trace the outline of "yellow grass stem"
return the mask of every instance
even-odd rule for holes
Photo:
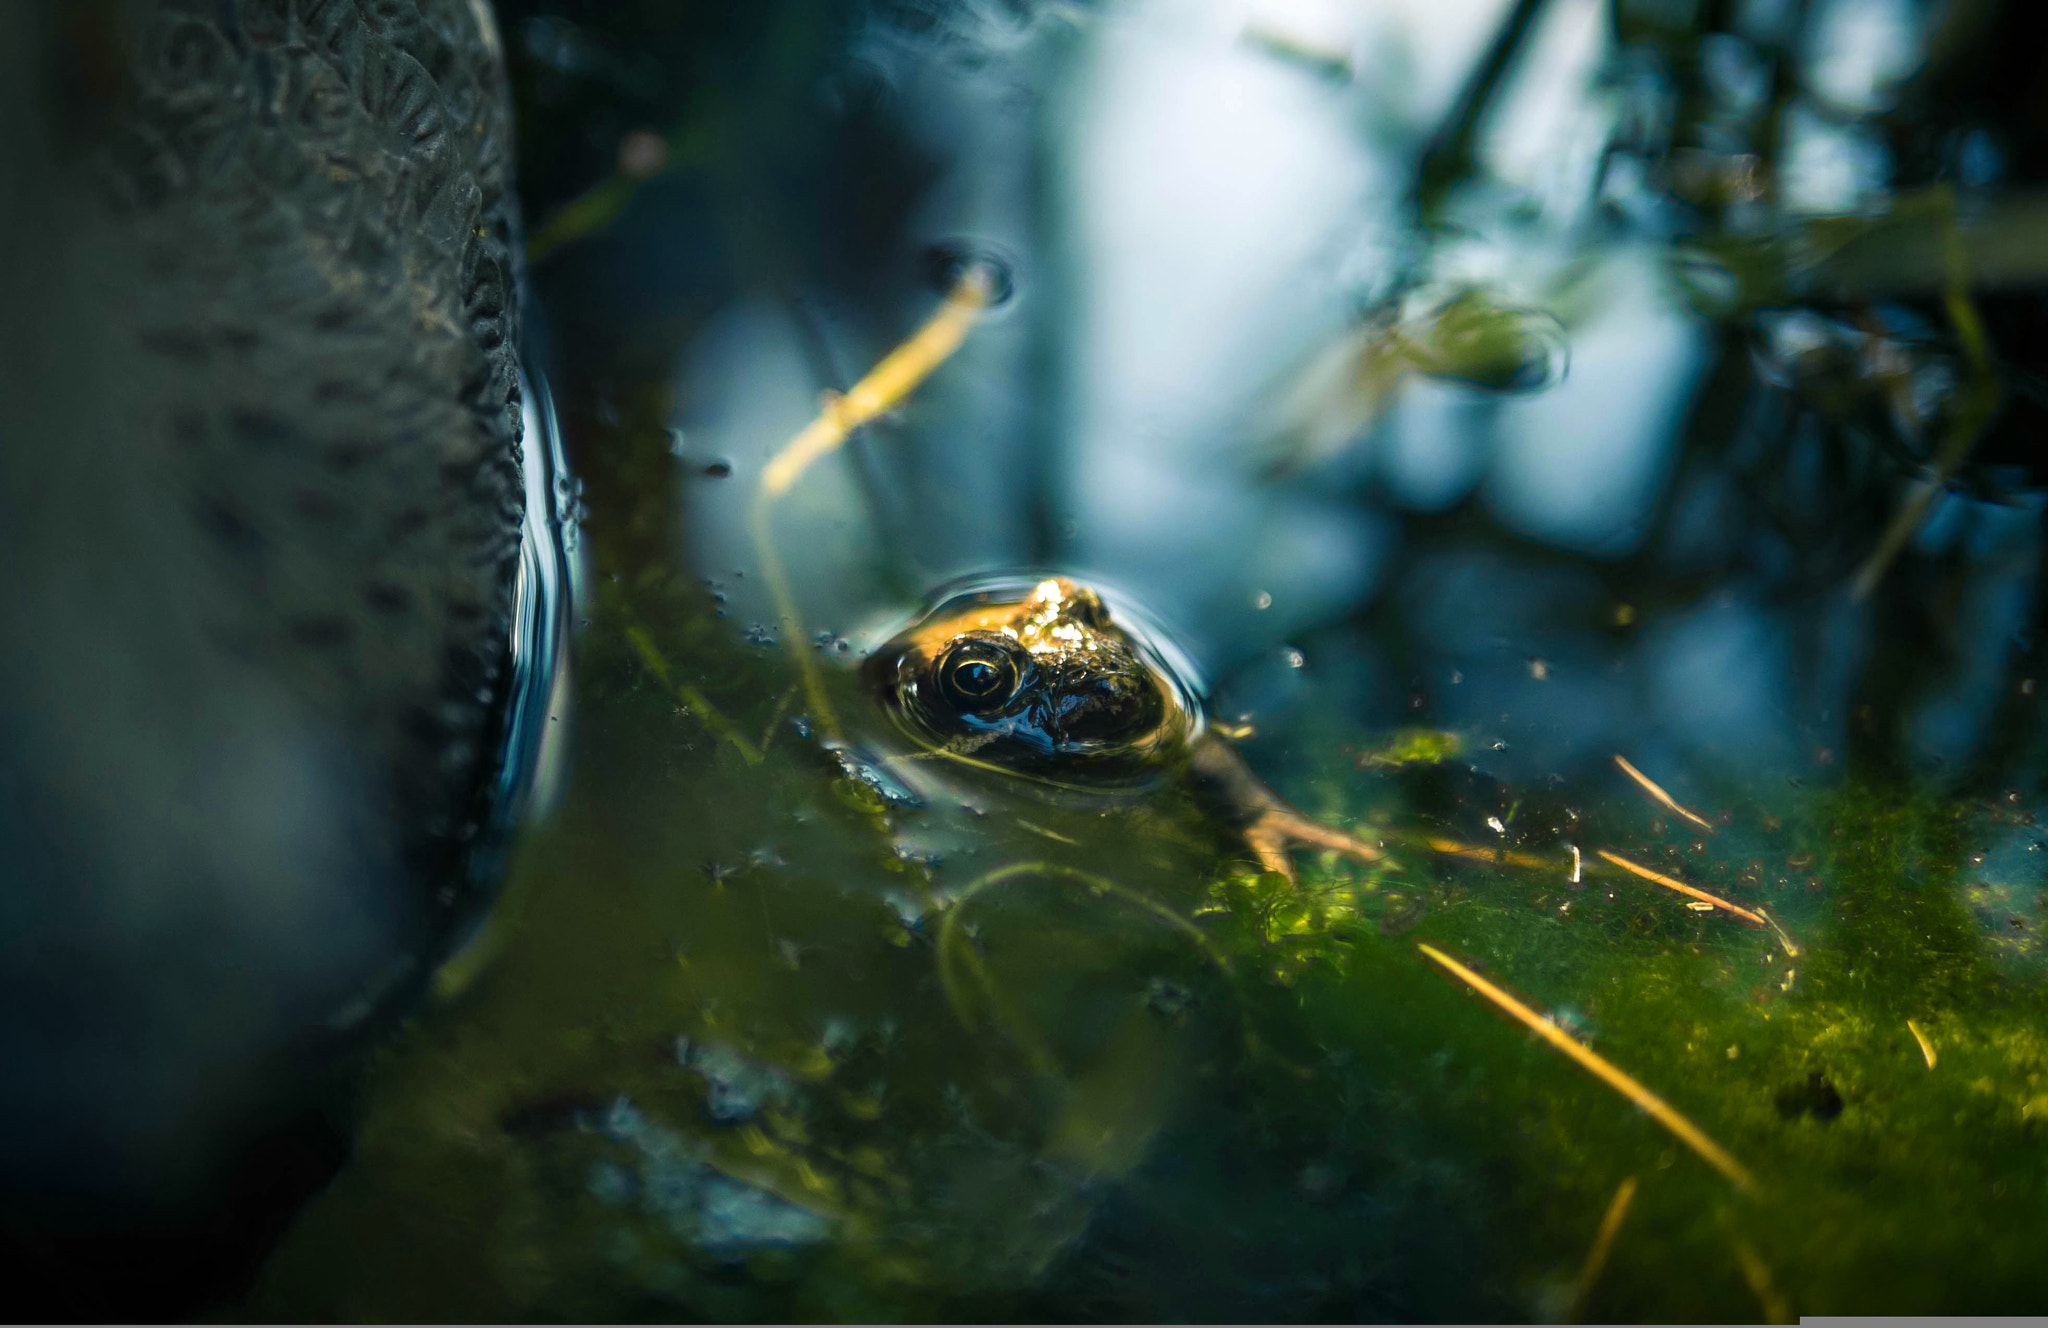
[[[762,493],[771,500],[785,493],[815,461],[839,447],[853,430],[905,400],[934,370],[959,349],[990,297],[993,279],[984,265],[970,265],[949,293],[941,308],[915,333],[884,357],[872,370],[843,395],[829,396],[818,416],[788,442],[765,466],[760,481]]]
[[[1647,1088],[1513,996],[1452,957],[1427,944],[1418,945],[1420,952],[1639,1107],[1743,1191],[1751,1191],[1756,1184],[1751,1173],[1690,1121]]]
[[[1928,1069],[1933,1070],[1937,1063],[1937,1053],[1931,1041],[1915,1020],[1907,1019],[1906,1024],[1909,1031],[1918,1044]]]
[[[1617,766],[1643,789],[1651,799],[1674,814],[1692,823],[1709,835],[1716,833],[1715,827],[1704,817],[1676,801],[1666,790],[1653,781],[1624,757],[1617,753],[1613,758]]]
[[[1599,856],[1614,865],[1639,877],[1693,898],[1716,906],[1758,925],[1778,931],[1765,917],[1682,881],[1645,867],[1608,850],[1597,850]]]

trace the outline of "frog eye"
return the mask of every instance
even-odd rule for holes
[[[962,712],[985,716],[1001,709],[1014,697],[1022,677],[1016,647],[990,639],[968,638],[954,644],[938,660],[934,671],[939,690],[948,702]]]

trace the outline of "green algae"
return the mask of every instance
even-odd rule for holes
[[[1587,873],[1575,890],[1556,845],[1525,844],[1542,868],[1403,847],[1381,868],[1311,862],[1300,886],[1238,871],[1198,808],[1171,793],[1130,809],[1018,806],[980,818],[976,868],[903,856],[891,835],[940,811],[893,804],[791,728],[782,655],[728,644],[697,587],[656,577],[599,611],[579,659],[584,696],[569,800],[524,844],[509,892],[465,973],[379,1057],[368,1077],[354,1163],[287,1239],[250,1308],[259,1315],[390,1318],[1537,1317],[1564,1314],[1599,1217],[1625,1177],[1641,1186],[1584,1310],[1594,1318],[1651,1319],[2010,1308],[2048,1295],[2036,1253],[2048,1229],[2048,1001],[2039,982],[2002,964],[1961,880],[1970,845],[1997,825],[1999,809],[1853,780],[1732,812],[1795,868],[1732,886],[1779,918],[1799,947],[1629,876]],[[1760,1177],[1742,1195],[1644,1115],[1419,958],[1421,941],[1481,968],[1668,1100]],[[1342,757],[1310,782],[1340,815],[1455,829],[1456,806],[1403,779],[1442,758],[1427,752],[1393,770]],[[1711,883],[1719,843],[1699,852],[1620,783],[1587,817],[1625,851]],[[735,1196],[806,1239],[721,1247],[706,1191]],[[1481,839],[1492,798],[1472,799],[1467,837]],[[1907,1019],[1938,1052],[1930,1068]]]
[[[1626,875],[1590,869],[1575,883],[1560,840],[1524,836],[1542,792],[1465,785],[1460,735],[1418,727],[1298,755],[1290,794],[1314,814],[1380,829],[1395,861],[1375,869],[1309,862],[1299,887],[1247,872],[1217,828],[1177,794],[1105,812],[996,797],[946,855],[902,853],[897,836],[952,811],[904,809],[803,734],[782,653],[748,647],[676,561],[666,397],[622,393],[616,423],[585,419],[600,594],[578,656],[578,729],[567,802],[524,841],[498,915],[426,1009],[370,1067],[352,1165],[292,1232],[247,1309],[254,1317],[384,1319],[1532,1319],[1571,1312],[1586,1251],[1618,1185],[1639,1184],[1604,1269],[1579,1306],[1591,1319],[1746,1321],[1774,1313],[2000,1313],[2048,1302],[2048,992],[2004,900],[1964,868],[2006,809],[1901,783],[1886,760],[1853,760],[1833,784],[1736,797],[1723,837],[1694,840],[1621,784],[1586,792],[1578,843],[1614,849],[1771,913],[1799,947]],[[1421,942],[1472,963],[1661,1095],[1759,1176],[1742,1195],[1649,1118],[1420,958]],[[1709,244],[1744,308],[1781,304],[1804,273],[1861,294],[1866,255],[1893,242],[1880,225],[1820,220],[1799,233]],[[753,1232],[807,1238],[720,1246],[703,1195],[729,1182],[765,1215]],[[1544,866],[1431,852],[1428,840],[1506,844]],[[968,901],[974,884],[1023,864],[1052,869]],[[1508,370],[1514,345],[1480,338]],[[839,708],[861,704],[835,676]]]

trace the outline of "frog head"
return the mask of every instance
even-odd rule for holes
[[[937,753],[1059,782],[1132,782],[1163,770],[1182,754],[1201,723],[1196,695],[1157,646],[1132,624],[1118,621],[1097,591],[1056,576],[1021,590],[967,592],[943,601],[868,659],[863,675],[882,705],[913,738]]]

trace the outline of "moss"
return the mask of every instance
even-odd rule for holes
[[[302,1221],[269,1271],[252,1313],[363,1318],[1526,1317],[1569,1309],[1592,1235],[1622,1181],[1637,1177],[1636,1198],[1583,1309],[1594,1318],[1751,1320],[1780,1299],[1798,1313],[1985,1311],[2039,1303],[2048,1286],[2037,1252],[2047,1235],[2048,1055],[2040,985],[1995,963],[1958,877],[1982,809],[1859,782],[1734,814],[1773,825],[1823,888],[1746,886],[1800,946],[1629,876],[1593,877],[1574,889],[1538,815],[1493,832],[1482,822],[1528,796],[1470,779],[1365,776],[1339,756],[1310,781],[1317,805],[1472,843],[1507,834],[1517,857],[1442,855],[1404,840],[1396,867],[1308,863],[1303,883],[1216,871],[1216,828],[1171,794],[1131,810],[1019,801],[998,817],[892,803],[782,722],[783,656],[720,642],[708,595],[661,580],[602,610],[580,657],[584,693],[569,801],[524,845],[482,963],[378,1059],[351,1169]],[[1417,956],[1418,941],[1462,957],[1658,1093],[1760,1177],[1745,1196],[1654,1121]],[[715,1179],[831,1225],[824,1244],[723,1253],[709,1247],[686,1191]],[[1727,848],[1695,852],[1639,802],[1583,809],[1612,842],[1704,880]],[[954,907],[968,986],[942,984],[938,929],[962,883],[1023,860],[1051,865]],[[686,685],[754,748],[755,759],[677,698]],[[1421,739],[1390,747],[1432,761]]]

